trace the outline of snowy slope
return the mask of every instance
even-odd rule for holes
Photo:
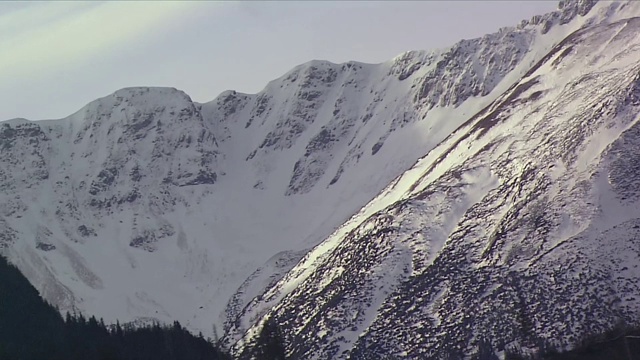
[[[242,318],[253,325],[236,345],[238,352],[259,328],[261,315],[271,314],[284,329],[290,354],[295,358],[317,359],[422,358],[463,358],[475,354],[484,343],[498,350],[511,346],[538,348],[547,342],[569,347],[591,332],[603,331],[621,322],[637,322],[640,304],[636,298],[640,257],[635,239],[639,221],[636,153],[640,107],[640,18],[640,8],[636,2],[620,3],[568,2],[569,9],[580,16],[570,21],[562,11],[532,20],[545,34],[534,40],[532,53],[543,54],[519,79],[395,180],[383,192],[310,253],[267,292],[248,306]],[[544,19],[556,19],[556,25],[546,27]],[[546,51],[543,44],[558,44]]]
[[[315,61],[296,68],[254,96],[228,92],[208,104],[196,104],[176,89],[142,88],[124,89],[94,102],[66,119],[36,122],[16,120],[3,123],[2,198],[3,249],[45,296],[65,310],[76,308],[112,320],[158,319],[165,321],[175,319],[211,335],[213,323],[220,328],[225,318],[225,306],[239,287],[243,287],[230,302],[228,312],[238,311],[272,279],[271,269],[244,282],[256,269],[274,262],[287,271],[310,248],[316,245],[428,149],[446,136],[458,124],[447,119],[451,114],[464,112],[466,108],[422,110],[406,94],[426,69],[403,82],[396,77],[397,61],[379,65],[351,63],[340,65]],[[420,136],[426,129],[432,136]]]

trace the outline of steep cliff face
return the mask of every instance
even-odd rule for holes
[[[584,27],[565,37],[494,101],[465,122],[320,245],[308,253],[302,261],[246,308],[242,318],[251,325],[236,345],[239,353],[260,327],[260,319],[270,315],[283,327],[290,356],[294,358],[316,359],[425,358],[459,358],[479,356],[480,348],[489,346],[499,352],[511,346],[538,349],[546,345],[571,346],[588,334],[604,331],[622,322],[638,323],[637,281],[640,258],[635,239],[640,217],[637,196],[634,155],[640,108],[639,83],[640,15],[636,4],[596,3]]]
[[[101,271],[128,261],[130,269],[136,267],[134,258],[121,258],[108,251],[118,248],[153,252],[178,233],[179,225],[170,218],[177,206],[188,206],[193,200],[192,193],[201,193],[216,181],[218,151],[215,137],[206,127],[198,110],[187,95],[174,89],[135,88],[122,90],[92,103],[67,119],[38,122],[16,120],[2,123],[2,194],[2,222],[6,239],[2,245],[12,258],[39,288],[45,297],[67,310],[75,306],[81,307],[85,297],[110,290]]]

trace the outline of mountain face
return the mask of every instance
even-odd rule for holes
[[[585,334],[638,318],[635,232],[639,227],[633,151],[640,102],[638,48],[640,6],[633,2],[562,1],[558,10],[476,39],[463,40],[447,49],[407,52],[383,64],[308,62],[271,82],[259,94],[224,93],[209,103],[195,103],[184,92],[169,88],[127,88],[97,100],[65,119],[40,121],[10,120],[0,124],[0,251],[15,263],[46,299],[66,310],[76,309],[112,321],[178,320],[190,329],[212,335],[223,327],[227,344],[240,355],[267,317],[274,318],[286,335],[287,352],[294,358],[369,359],[387,355],[393,358],[457,358],[474,353],[483,343],[499,350],[509,346],[539,347],[543,342],[569,346]]]
[[[541,35],[536,24],[461,42],[450,48],[428,52],[409,52],[383,64],[311,62],[297,67],[254,95],[228,91],[210,103],[196,104],[180,90],[161,88],[127,88],[91,103],[67,118],[43,121],[11,120],[0,123],[0,247],[47,299],[64,310],[77,309],[113,321],[145,320],[179,321],[197,331],[212,334],[212,324],[220,328],[227,319],[226,331],[243,332],[234,320],[250,301],[297,263],[308,252],[381,191],[392,180],[518,79],[540,55],[536,47],[552,46],[554,38]]]
[[[597,3],[582,21],[583,26],[563,38],[521,77],[489,105],[475,114],[389,185],[383,192],[317,247],[279,281],[246,308],[244,319],[258,319],[236,346],[239,353],[259,327],[263,309],[283,327],[291,358],[318,359],[424,358],[439,359],[481,358],[480,350],[488,345],[497,351],[520,346],[535,352],[545,346],[570,347],[591,334],[604,332],[621,323],[637,324],[639,317],[638,283],[640,214],[636,157],[640,132],[640,11],[635,3]]]

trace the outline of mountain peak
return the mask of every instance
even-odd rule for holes
[[[184,92],[172,87],[129,87],[118,90],[109,97],[114,99],[118,102],[124,102],[134,107],[147,108],[154,106],[173,107],[184,105],[193,106],[193,102],[189,96]]]
[[[558,9],[561,10],[570,9],[574,9],[578,10],[578,15],[584,16],[599,0],[560,0],[558,4]]]
[[[578,16],[583,16],[587,15],[590,11],[596,4],[599,0],[561,0],[558,5],[558,8],[561,12],[561,18],[564,24]]]
[[[194,116],[198,111],[190,97],[182,91],[169,87],[131,87],[121,89],[109,95],[90,102],[78,112],[72,116],[74,124],[83,124],[83,132],[91,128],[96,129],[108,123],[110,127],[117,123],[127,127],[132,126],[135,131],[152,126],[156,126],[158,121],[167,122],[181,121]]]
[[[113,93],[114,96],[127,97],[135,97],[142,96],[146,97],[163,96],[174,96],[179,95],[188,96],[186,93],[173,87],[149,87],[142,86],[138,87],[126,87],[118,90]]]

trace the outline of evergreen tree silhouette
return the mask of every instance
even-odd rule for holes
[[[284,344],[284,338],[279,327],[273,318],[269,317],[265,322],[263,327],[256,341],[254,349],[254,353],[257,360],[286,360],[286,350]]]

